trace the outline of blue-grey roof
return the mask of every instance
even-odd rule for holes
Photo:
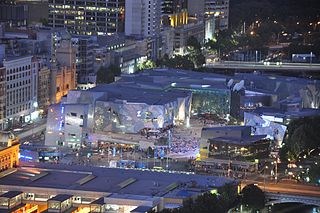
[[[214,131],[218,130],[229,131],[241,131],[252,127],[248,126],[220,126],[218,127],[206,127],[202,128],[202,131],[210,131],[210,130]]]
[[[191,95],[191,91],[186,91],[174,90],[164,91],[152,89],[142,88],[130,87],[125,85],[113,84],[102,84],[88,91],[97,92],[105,92],[105,95],[97,99],[97,101],[112,101],[121,100],[134,103],[143,103],[155,105],[162,105],[174,101],[178,98],[186,97]]]
[[[291,111],[285,112],[284,110],[276,108],[270,107],[259,107],[252,112],[259,115],[271,115],[277,117],[284,118],[288,118],[292,119],[297,118],[311,116],[320,116],[320,109],[303,108],[298,111]]]
[[[252,136],[240,138],[228,137],[219,137],[211,139],[212,140],[218,143],[221,142],[230,144],[239,145],[245,145],[243,146],[251,145],[256,142],[258,142],[266,138],[268,136],[266,135],[254,135]]]
[[[13,198],[23,193],[24,192],[18,191],[10,191],[5,193],[1,195],[0,196],[0,197],[7,198]]]
[[[54,197],[48,200],[51,201],[57,201],[62,202],[66,200],[71,198],[73,195],[63,194],[59,194]]]
[[[134,209],[131,211],[129,212],[134,213],[145,213],[151,210],[153,208],[149,206],[138,206],[138,207]]]
[[[106,193],[149,196],[162,196],[170,191],[166,190],[176,183],[179,190],[184,189],[186,184],[192,182],[196,182],[199,187],[207,188],[207,189],[220,187],[227,183],[233,182],[232,179],[221,177],[196,175],[192,174],[184,174],[135,170],[118,169],[108,168],[62,165],[39,164],[31,170],[26,168],[20,168],[15,172],[0,179],[0,185],[9,185],[21,187],[51,188],[56,189],[76,190],[85,191]],[[80,180],[88,176],[94,174],[95,178],[81,185],[76,183]],[[47,174],[38,179],[32,180],[32,171],[43,173],[47,173]],[[131,178],[132,180],[129,185],[122,185]]]

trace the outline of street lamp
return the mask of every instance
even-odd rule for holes
[[[264,171],[264,192],[266,189],[266,169],[268,169],[268,166],[265,166]]]

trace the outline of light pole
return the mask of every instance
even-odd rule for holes
[[[278,177],[277,178],[278,174],[278,169],[277,165],[278,161],[278,157],[275,162],[275,183],[277,183],[277,179]]]
[[[268,169],[268,166],[265,166],[264,171],[264,192],[266,189],[266,169]]]

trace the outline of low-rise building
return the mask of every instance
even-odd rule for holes
[[[19,146],[20,146],[18,137],[17,137],[12,133],[10,132],[0,131],[0,172],[4,171],[5,170],[14,168],[18,166],[19,164]]]
[[[235,177],[244,177],[246,172],[256,172],[258,169],[258,163],[260,159],[264,159],[268,157],[270,153],[270,140],[266,139],[267,135],[251,135],[251,126],[226,126],[224,127],[220,127],[204,128],[202,129],[200,145],[200,158],[196,162],[196,170],[199,172],[203,172],[215,174],[222,174]]]
[[[8,212],[15,208],[15,210],[29,205],[39,211],[58,212],[69,212],[78,210],[82,210],[86,212],[106,212],[129,213],[144,212],[153,211],[158,212],[166,208],[177,208],[182,206],[184,201],[190,199],[194,199],[201,194],[218,190],[226,184],[233,184],[237,188],[237,183],[230,179],[222,177],[206,176],[187,174],[133,170],[99,168],[95,167],[52,165],[47,164],[34,168],[28,167],[20,168],[16,171],[0,178],[0,196],[1,204],[0,208]],[[9,204],[9,199],[13,202]]]

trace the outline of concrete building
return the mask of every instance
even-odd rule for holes
[[[26,56],[28,57],[23,57],[4,60],[3,65],[6,70],[6,96],[7,94],[6,103],[6,116],[5,127],[10,127],[27,122],[34,119],[38,117],[37,107],[38,107],[37,97],[38,89],[38,71],[35,66],[36,65],[32,60],[32,56]]]
[[[78,1],[58,0],[49,0],[49,26],[56,28],[67,28],[71,34],[88,35],[102,35],[111,34],[119,32],[124,32],[124,0],[97,1],[93,1],[87,0],[83,1],[77,0]]]
[[[154,37],[158,36],[160,32],[161,10],[161,6],[160,1],[156,0],[138,0],[134,1],[130,0],[126,0],[125,5],[125,35],[129,36],[148,37]]]
[[[38,105],[39,109],[44,111],[45,113],[50,103],[50,88],[51,80],[50,82],[51,73],[50,69],[45,65],[41,59],[38,59],[38,101]]]
[[[48,19],[48,1],[46,0],[16,0],[17,4],[18,5],[22,5],[25,7],[27,7],[27,17],[26,15],[27,24],[29,25],[42,23],[43,21]]]
[[[188,22],[188,21],[187,0],[163,0],[162,3],[162,15],[161,13],[162,19],[162,25],[164,26],[168,26],[175,27],[189,23]]]
[[[70,212],[74,211],[93,212],[138,213],[152,211],[158,212],[166,208],[180,208],[187,199],[195,199],[200,195],[207,192],[217,192],[226,184],[233,184],[236,189],[237,183],[233,180],[222,177],[207,176],[161,172],[155,172],[134,170],[112,169],[93,167],[52,165],[47,164],[33,168],[29,167],[20,168],[16,171],[0,178],[0,192],[1,210],[9,212],[13,209],[18,210],[21,208],[31,208],[35,211],[60,212]]]
[[[4,129],[5,127],[6,108],[6,69],[3,67],[1,67],[0,70],[0,130]]]
[[[19,140],[13,133],[9,132],[0,131],[0,163],[1,161],[0,168],[0,172],[17,167],[19,164],[19,149],[20,143],[19,145]]]
[[[0,4],[0,22],[4,22],[5,23],[9,26],[18,26],[16,27],[26,26],[27,22],[27,7],[24,5],[17,5],[13,2],[5,2],[1,1]]]
[[[202,45],[204,43],[205,35],[205,24],[203,21],[199,21],[199,22],[187,24],[188,25],[183,25],[175,28],[175,33],[173,43],[174,41],[174,53],[179,55],[183,55],[187,52],[186,47],[187,42],[188,38],[193,37],[191,36],[195,37]]]
[[[226,126],[222,127],[202,128],[200,144],[200,158],[196,162],[196,169],[201,172],[206,172],[214,174],[223,174],[230,177],[245,177],[246,172],[256,172],[258,169],[258,159],[263,159],[268,157],[270,153],[270,140],[266,139],[267,135],[252,135],[250,126]]]
[[[79,83],[95,83],[95,81],[90,81],[90,75],[94,75],[95,74],[94,69],[94,49],[97,44],[96,37],[90,36],[73,36],[71,40],[72,40],[72,44],[77,48],[76,59],[77,81]]]
[[[67,33],[61,35],[61,39],[56,42],[53,42],[52,56],[51,67],[51,82],[50,99],[51,103],[59,103],[62,97],[69,93],[68,91],[76,88],[76,48],[72,45],[71,36]],[[55,35],[52,36],[55,38]]]
[[[188,11],[190,16],[193,16],[197,18],[201,18],[214,16],[215,20],[215,25],[217,30],[224,30],[228,28],[229,16],[229,0],[198,0],[196,1],[192,0],[188,0]]]

